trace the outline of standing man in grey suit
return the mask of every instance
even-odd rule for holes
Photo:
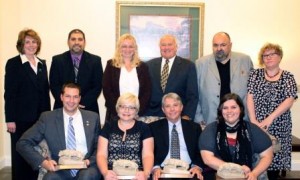
[[[80,85],[81,89],[81,99],[79,107],[86,110],[90,110],[99,113],[99,110],[97,100],[101,92],[102,88],[102,79],[103,71],[100,57],[92,54],[84,50],[86,42],[85,38],[85,34],[79,29],[74,29],[69,33],[68,40],[68,45],[70,50],[58,55],[53,56],[49,79],[50,81],[50,89],[53,96],[55,100],[54,105],[54,109],[63,107],[60,98],[61,89],[64,83],[72,82]]]
[[[152,86],[152,93],[148,109],[146,111],[145,116],[156,116],[163,117],[165,116],[162,110],[161,104],[161,100],[164,95],[170,92],[176,93],[181,97],[184,107],[181,115],[183,119],[190,120],[194,118],[197,106],[198,98],[198,94],[196,72],[195,66],[193,62],[183,58],[176,55],[178,47],[175,36],[171,35],[164,35],[160,40],[159,47],[160,45],[160,52],[162,57],[156,58],[149,61],[147,63],[149,70]],[[164,72],[164,70],[167,63],[167,73],[166,75]],[[162,82],[164,78],[165,77],[166,81]]]
[[[100,179],[100,173],[97,167],[96,160],[96,151],[99,133],[100,133],[100,128],[99,124],[100,120],[98,114],[90,111],[83,110],[78,108],[81,99],[79,86],[73,83],[64,84],[61,96],[61,100],[63,103],[63,107],[52,111],[44,112],[37,123],[32,126],[29,130],[25,132],[17,144],[17,150],[32,167],[33,169],[37,170],[42,167],[48,171],[45,175],[43,179],[85,179],[87,180]],[[59,156],[58,155],[61,150],[67,149],[70,131],[70,126],[73,126],[75,137],[75,150],[80,151],[84,154],[84,161],[88,168],[80,170],[76,173],[72,175],[70,170],[62,170],[56,171],[56,167],[58,163]],[[44,138],[51,153],[49,158],[44,157],[34,149]]]
[[[247,85],[250,70],[254,67],[249,56],[241,53],[231,51],[232,43],[229,34],[225,32],[219,32],[214,35],[212,43],[212,47],[213,53],[207,56],[202,57],[196,61],[197,77],[198,81],[199,99],[197,110],[195,118],[195,122],[200,123],[203,127],[210,123],[216,121],[217,115],[217,108],[220,102],[220,100],[225,94],[230,93],[236,93],[243,99],[244,105],[246,105]]]

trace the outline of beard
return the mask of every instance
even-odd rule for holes
[[[76,54],[78,54],[82,52],[83,50],[82,46],[78,45],[74,45],[73,47],[72,45],[71,51]]]
[[[228,56],[228,54],[227,54],[222,50],[218,51],[215,53],[215,59],[220,62],[221,62],[227,58]]]

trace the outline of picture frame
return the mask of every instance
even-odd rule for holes
[[[116,40],[117,42],[120,36],[126,33],[132,34],[136,39],[138,46],[139,56],[143,61],[147,61],[156,57],[160,57],[159,43],[160,37],[166,34],[171,34],[176,37],[178,46],[177,55],[190,60],[194,61],[203,55],[203,40],[205,3],[171,2],[142,2],[116,1]]]

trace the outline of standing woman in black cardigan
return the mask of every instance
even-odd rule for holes
[[[38,119],[41,113],[44,111],[50,110],[49,86],[47,74],[47,69],[45,61],[38,58],[37,55],[40,51],[41,45],[41,40],[38,34],[33,29],[25,29],[20,32],[18,38],[16,47],[20,54],[8,60],[5,69],[5,92],[4,96],[5,102],[5,112],[7,128],[7,132],[11,134],[11,152],[12,174],[12,179],[14,180],[29,179],[27,180],[37,179],[38,173],[37,171],[33,171],[31,167],[25,161],[16,150],[16,143],[25,131],[31,127]]]
[[[143,115],[148,105],[151,94],[151,80],[149,74],[148,68],[146,64],[140,60],[138,53],[138,47],[135,38],[130,34],[123,34],[119,39],[116,48],[115,54],[113,58],[107,62],[106,68],[104,72],[103,79],[103,91],[106,102],[105,103],[107,109],[105,121],[117,120],[119,119],[116,111],[115,106],[120,95],[128,92],[132,93],[138,97],[140,104],[140,110],[138,115],[141,116]]]

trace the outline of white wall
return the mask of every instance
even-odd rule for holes
[[[113,55],[115,44],[115,0],[99,1],[101,0],[53,0],[49,1],[31,0],[0,0],[0,83],[3,88],[4,67],[7,59],[17,54],[15,47],[18,32],[26,27],[35,29],[42,38],[42,48],[39,57],[46,59],[49,69],[51,62],[51,57],[68,49],[67,44],[67,35],[70,30],[74,28],[81,28],[86,34],[87,43],[86,50],[98,55],[102,57],[102,62],[104,69],[108,59]],[[300,37],[300,23],[298,23],[300,1],[296,0],[254,0],[250,1],[222,0],[205,0],[201,1],[193,0],[187,2],[205,2],[204,47],[204,55],[211,53],[211,39],[214,33],[221,31],[225,31],[230,34],[233,42],[233,50],[241,51],[250,55],[255,64],[257,57],[257,53],[262,44],[268,41],[278,43],[283,47],[284,55],[281,68],[286,69],[292,72],[299,84],[300,78],[300,71],[296,69],[300,67],[299,54],[297,50]],[[4,112],[3,108],[4,104],[3,97],[0,101],[0,168],[5,165],[9,165],[10,161],[10,142],[8,134],[6,132]],[[300,124],[297,120],[300,116],[298,112],[300,106],[298,101],[293,108],[293,133],[300,137]],[[103,95],[99,100],[101,111],[101,118],[103,121],[105,112]],[[2,87],[0,93],[2,97],[4,92]],[[165,2],[176,2],[175,1],[165,0]],[[300,156],[295,159],[300,161]],[[178,1],[177,2],[184,2],[184,0]]]

